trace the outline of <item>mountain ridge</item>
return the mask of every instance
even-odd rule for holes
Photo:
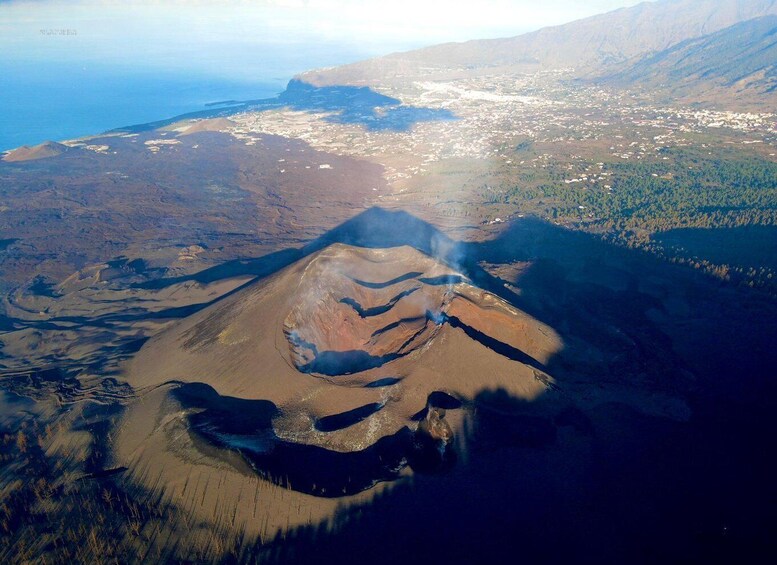
[[[769,102],[772,107],[777,106],[777,15],[770,15],[740,23],[701,38],[691,39],[641,60],[627,69],[605,78],[605,82],[617,85],[643,89],[668,98],[698,103],[723,99],[727,96],[736,96],[739,105]]]
[[[341,84],[372,85],[433,79],[441,80],[481,74],[485,75],[509,72],[535,72],[541,70],[567,70],[572,77],[593,80],[621,72],[634,66],[642,59],[662,52],[683,42],[707,36],[749,20],[777,14],[777,0],[662,0],[655,2],[648,2],[556,26],[548,27],[511,38],[473,40],[462,43],[448,43],[327,69],[313,70],[299,75],[300,79],[318,86]]]

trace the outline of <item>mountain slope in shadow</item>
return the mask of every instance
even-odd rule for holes
[[[230,511],[234,525],[264,540],[256,548],[246,544],[244,557],[304,555],[311,549],[326,561],[342,560],[347,546],[364,559],[377,549],[376,562],[435,555],[452,559],[478,555],[479,540],[490,540],[484,555],[501,559],[518,550],[535,560],[567,557],[583,550],[595,558],[640,561],[639,548],[658,538],[644,559],[697,556],[728,543],[717,522],[738,523],[734,549],[745,539],[757,544],[766,530],[754,526],[767,509],[739,496],[772,488],[759,454],[769,428],[769,345],[775,336],[775,303],[762,295],[721,287],[697,272],[661,262],[649,255],[608,245],[590,236],[529,219],[512,223],[492,241],[459,243],[411,214],[371,208],[302,248],[197,274],[212,281],[239,273],[256,275],[255,282],[186,317],[147,343],[136,355],[126,375],[141,400],[129,407],[117,437],[115,461],[128,469],[128,480],[175,484],[183,469],[209,490],[171,491],[172,503],[209,515],[215,504]],[[258,480],[269,486],[249,504],[241,494]],[[375,532],[388,532],[407,541],[399,548]],[[747,486],[736,483],[735,475],[757,468]],[[713,484],[725,484],[724,492],[707,496]],[[451,535],[447,543],[439,544],[440,527]],[[267,545],[278,530],[285,541]]]
[[[743,22],[703,37],[689,40],[644,58],[628,68],[605,79],[609,83],[632,88],[637,87],[668,99],[713,103],[716,99],[735,96],[741,109],[748,103],[776,106],[777,102],[777,15],[770,15]]]

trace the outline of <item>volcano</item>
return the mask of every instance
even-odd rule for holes
[[[562,347],[554,331],[491,293],[475,286],[461,271],[411,247],[365,248],[336,243],[312,254],[181,321],[146,343],[130,365],[128,380],[140,392],[175,384],[176,398],[190,415],[189,426],[201,438],[223,450],[237,453],[261,476],[289,481],[309,494],[352,494],[416,468],[445,459],[463,422],[457,411],[485,390],[504,390],[516,398],[531,400],[543,394],[554,379],[544,371],[546,361]],[[314,477],[305,461],[320,461]]]
[[[58,156],[70,150],[70,147],[53,141],[47,141],[43,143],[32,147],[26,146],[22,146],[6,153],[2,160],[9,162],[14,162],[29,161]]]

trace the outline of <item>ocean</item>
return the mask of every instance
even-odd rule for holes
[[[155,2],[128,3],[49,0],[34,2],[0,0],[0,151],[28,145],[99,134],[112,129],[162,120],[207,108],[208,104],[229,100],[254,100],[272,97],[281,92],[296,74],[311,69],[341,65],[380,55],[419,47],[431,41],[426,35],[404,33],[389,24],[376,28],[373,20],[358,20],[360,11],[330,10],[324,5],[294,7],[272,3],[242,3],[208,2],[184,4]]]
[[[40,63],[33,65],[0,61],[0,76],[4,77],[0,95],[0,151],[50,140],[57,141],[101,133],[114,128],[148,122],[206,108],[207,104],[228,100],[241,100],[271,97],[282,91],[291,76],[258,76],[254,81],[239,81],[181,72],[146,71],[141,69],[118,69],[108,65],[56,64]]]

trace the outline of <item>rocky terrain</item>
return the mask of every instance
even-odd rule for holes
[[[774,1],[665,0],[510,39],[447,45],[302,75],[277,98],[242,102],[79,139],[6,152],[0,167],[0,562],[301,562],[346,563],[513,562],[759,562],[775,552],[773,439],[777,326],[777,129],[771,95]]]
[[[640,60],[629,68],[616,74],[608,79],[615,83],[640,88],[654,98],[663,98],[690,104],[713,104],[717,101],[725,101],[730,106],[755,107],[761,104],[777,106],[777,45],[777,14],[745,21],[703,37],[685,41]]]

